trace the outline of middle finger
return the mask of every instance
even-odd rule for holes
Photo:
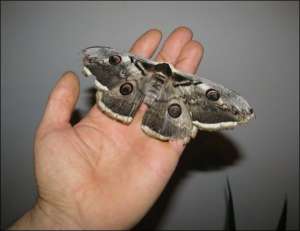
[[[178,27],[172,32],[164,43],[163,47],[162,48],[156,58],[157,61],[162,62],[167,62],[173,64],[171,65],[176,65],[176,61],[181,52],[182,48],[191,40],[193,36],[192,32],[189,28],[185,27]]]

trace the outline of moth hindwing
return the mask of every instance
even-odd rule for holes
[[[114,49],[109,47],[94,46],[83,49],[83,72],[88,76],[92,75],[96,76],[95,83],[97,90],[97,103],[99,107],[104,113],[113,118],[124,123],[130,123],[141,104],[144,103],[148,106],[148,110],[144,114],[141,127],[145,133],[160,140],[181,139],[188,141],[191,137],[195,137],[198,130],[215,131],[234,127],[239,124],[245,123],[254,117],[254,113],[247,101],[234,91],[212,81],[176,70],[171,64],[165,63],[160,63],[125,52],[119,52]]]

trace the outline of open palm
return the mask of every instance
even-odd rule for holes
[[[71,115],[79,95],[79,81],[73,72],[66,72],[58,82],[51,93],[44,115],[36,134],[35,147],[35,166],[38,189],[38,199],[31,215],[33,222],[35,216],[43,216],[38,227],[57,228],[120,229],[130,228],[140,220],[151,207],[162,191],[176,167],[179,158],[184,148],[182,141],[163,142],[152,138],[144,134],[140,128],[141,120],[146,109],[145,104],[141,107],[130,125],[125,125],[115,121],[106,116],[95,105],[80,122],[73,126],[69,123]],[[192,33],[188,28],[180,27],[171,33],[157,56],[157,60],[171,63],[178,69],[192,73],[196,71],[203,52],[202,46],[197,42],[192,40]],[[132,53],[145,57],[150,58],[160,44],[161,34],[158,30],[149,30],[140,37],[131,48]],[[19,221],[16,226],[23,223]]]

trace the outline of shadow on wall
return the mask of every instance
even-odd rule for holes
[[[175,171],[167,186],[157,201],[152,208],[147,214],[134,228],[134,230],[142,230],[140,229],[154,230],[158,229],[160,223],[168,208],[168,206],[176,189],[190,171],[217,171],[236,164],[241,159],[241,155],[235,145],[230,140],[220,133],[214,132],[215,133],[205,132],[199,132],[196,138],[190,142],[185,150]]]
[[[215,132],[199,132],[196,138],[192,140],[186,148],[174,173],[163,193],[161,195],[158,200],[152,208],[142,220],[142,221],[133,228],[137,230],[143,229],[154,230],[158,228],[159,224],[163,217],[174,192],[178,186],[190,171],[217,171],[236,164],[241,159],[241,155],[235,145],[226,137],[223,134]],[[87,95],[85,104],[91,108],[95,103],[95,97],[96,89],[92,87],[86,90]],[[72,116],[71,123],[75,124],[80,121],[84,113],[78,110],[75,110]]]

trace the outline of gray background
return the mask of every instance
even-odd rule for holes
[[[175,174],[167,188],[153,208],[136,228],[184,229],[223,229],[225,220],[225,186],[227,175],[230,179],[235,205],[237,229],[275,229],[286,194],[288,198],[288,229],[298,229],[299,225],[299,133],[298,126],[299,106],[299,2],[122,2],[1,2],[1,183],[2,203],[1,213],[3,226],[9,225],[33,205],[36,194],[33,170],[32,145],[34,132],[40,119],[50,90],[62,72],[72,70],[80,75],[81,87],[81,95],[77,108],[84,114],[88,109],[89,89],[93,84],[92,78],[87,80],[82,77],[80,69],[80,49],[92,45],[106,45],[121,49],[128,49],[136,38],[147,29],[158,28],[166,35],[179,25],[186,25],[193,30],[195,39],[200,40],[205,48],[205,56],[198,72],[199,75],[239,91],[253,106],[258,118],[247,126],[220,133],[201,133],[187,148]]]

